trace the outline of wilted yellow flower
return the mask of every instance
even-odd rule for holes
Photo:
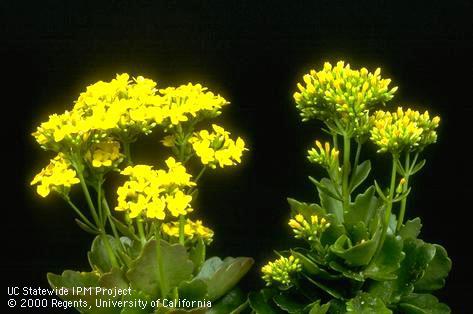
[[[52,190],[61,194],[67,194],[71,186],[80,182],[76,175],[75,170],[71,169],[70,164],[62,153],[59,153],[55,158],[50,161],[49,165],[45,168],[38,174],[34,178],[31,183],[31,185],[38,184],[37,189],[37,193],[43,197],[46,197]]]
[[[330,143],[326,142],[323,146],[318,140],[314,142],[316,147],[311,148],[308,152],[308,158],[310,162],[316,163],[328,169],[339,168],[339,151],[335,148],[331,148]]]
[[[214,233],[210,228],[204,226],[200,220],[193,221],[187,218],[184,228],[184,236],[187,241],[195,241],[200,238],[207,244],[209,244],[212,242]],[[162,230],[164,234],[173,239],[179,239],[179,222],[174,221],[172,222],[162,224]]]
[[[392,113],[383,111],[377,111],[371,118],[371,122],[373,126],[371,130],[371,140],[379,147],[378,152],[390,152],[394,154],[398,154],[405,150],[413,151],[414,150],[421,150],[426,146],[435,142],[437,138],[436,128],[437,128],[441,119],[437,116],[431,119],[427,110],[422,115],[420,112],[409,109],[405,110],[401,107],[398,107],[397,111]]]
[[[287,286],[292,283],[291,276],[294,273],[300,272],[302,270],[302,266],[298,258],[296,258],[292,255],[287,258],[282,256],[278,259],[263,266],[262,269],[263,276],[262,277],[266,282],[267,286],[277,283]]]
[[[392,99],[397,87],[389,89],[390,79],[382,79],[380,75],[381,70],[378,68],[373,74],[365,68],[358,70],[351,69],[349,64],[340,61],[333,67],[330,63],[326,62],[322,70],[318,71],[312,70],[307,74],[303,76],[303,83],[297,83],[299,91],[293,94],[297,106],[304,121],[314,118],[319,119],[327,123],[330,127],[338,129],[337,122],[342,124],[343,128],[352,130],[356,136],[362,136],[368,133],[368,114],[370,109],[377,105],[382,104]]]
[[[93,144],[89,150],[86,154],[86,159],[91,163],[92,167],[96,168],[116,166],[122,159],[122,155],[120,153],[120,143],[109,139],[98,143]]]
[[[143,165],[130,166],[124,169],[121,174],[129,176],[129,180],[117,189],[118,199],[118,205],[114,210],[121,211],[129,211],[129,217],[134,218],[142,214],[149,218],[154,219],[164,220],[166,216],[166,208],[168,213],[175,217],[186,214],[192,211],[190,204],[192,197],[184,192],[184,189],[196,185],[191,180],[191,175],[187,173],[185,168],[181,163],[177,162],[171,157],[166,160],[167,171],[160,169],[155,171],[151,166]]]
[[[163,123],[167,126],[173,126],[189,120],[190,119],[199,120],[203,118],[212,118],[218,116],[222,107],[228,103],[224,98],[211,92],[200,84],[195,84],[189,83],[186,85],[182,85],[176,88],[174,87],[169,87],[159,91],[162,96],[162,103],[161,108],[163,115]],[[161,121],[157,121],[156,122],[161,123]]]
[[[320,218],[316,215],[311,215],[309,220],[306,220],[304,216],[298,213],[294,218],[290,220],[288,224],[292,228],[296,238],[303,239],[310,241],[312,241],[321,235],[331,224],[324,218]]]
[[[245,142],[239,136],[235,141],[229,137],[230,133],[226,131],[221,127],[215,124],[212,125],[213,132],[211,132],[204,130],[194,134],[189,140],[196,154],[200,157],[201,161],[204,165],[208,165],[212,168],[216,168],[218,166],[222,167],[235,165],[241,162],[241,157],[243,153],[247,149],[245,146]]]

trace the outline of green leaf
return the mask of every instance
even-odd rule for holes
[[[140,300],[147,303],[147,305],[144,309],[139,306],[135,307],[130,307],[132,306],[125,307],[121,310],[120,314],[149,314],[152,310],[150,304],[152,300],[150,296],[146,295],[144,292],[131,289],[131,295],[127,295],[123,296],[123,300],[126,301],[136,302],[136,300]]]
[[[246,296],[240,289],[236,288],[228,293],[223,297],[215,303],[212,303],[212,307],[207,311],[207,314],[236,314],[240,313],[248,307],[248,305],[246,302]]]
[[[201,300],[205,299],[207,292],[207,285],[202,279],[194,278],[193,280],[189,281],[184,281],[180,283],[178,288],[179,293],[179,297],[182,299],[195,300]]]
[[[164,241],[160,241],[161,249],[161,266],[158,265],[156,249],[157,245],[155,240],[151,240],[144,246],[141,254],[130,266],[127,276],[133,289],[138,289],[155,298],[159,296],[165,297],[173,288],[178,286],[181,282],[191,278],[193,270],[193,263],[189,259],[185,247],[178,244],[170,244]],[[163,276],[161,277],[159,269],[161,267]]]
[[[302,274],[303,277],[307,279],[310,283],[314,285],[320,289],[324,291],[333,297],[339,299],[343,299],[343,295],[336,289],[320,282],[314,279],[313,279],[305,274]]]
[[[322,305],[320,304],[320,300],[318,300],[310,305],[311,307],[309,313],[310,314],[326,314],[330,307],[330,303],[327,303]]]
[[[452,313],[450,309],[446,304],[440,303],[436,297],[430,294],[418,294],[412,293],[404,297],[403,297],[398,307],[402,310],[402,313],[409,314],[445,314]]]
[[[330,248],[331,252],[340,257],[344,259],[347,264],[353,266],[366,266],[371,260],[376,251],[377,247],[381,234],[380,228],[373,237],[373,238],[357,244],[356,245],[352,245],[351,241],[346,235],[342,235]]]
[[[445,249],[441,245],[434,244],[435,249],[436,249],[434,258],[430,262],[427,267],[423,276],[420,280],[415,283],[415,291],[424,292],[429,292],[441,289],[445,285],[445,281],[452,266],[452,263]]]
[[[349,223],[364,222],[366,225],[370,221],[382,204],[375,195],[375,186],[370,186],[363,194],[359,194],[355,199],[354,203],[350,204],[350,209],[345,215],[345,221]]]
[[[426,162],[426,160],[424,159],[422,160],[414,166],[410,173],[410,175],[413,175],[419,171],[423,168]]]
[[[335,220],[332,215],[328,215],[328,220],[331,221],[331,224],[322,234],[320,240],[322,245],[325,246],[329,246],[334,244],[338,238],[346,233],[346,232],[345,228],[343,224],[338,224],[334,221],[331,220]]]
[[[317,276],[324,279],[335,279],[339,278],[339,276],[330,274],[330,273],[323,269],[318,266],[315,261],[314,261],[310,258],[304,254],[301,253],[293,250],[291,250],[291,254],[295,257],[299,259],[299,260],[302,265],[303,271],[310,275],[315,276]]]
[[[403,242],[401,236],[387,235],[383,244],[383,246],[379,253],[368,267],[363,272],[366,277],[376,280],[392,280],[397,278],[396,272],[400,267],[401,262],[405,255],[402,251],[403,246]]]
[[[342,199],[337,190],[335,190],[335,193],[330,190],[329,187],[325,186],[325,185],[318,181],[314,178],[310,176],[309,175],[309,180],[319,189],[325,193],[329,196],[337,200],[342,201]]]
[[[302,214],[305,217],[309,217],[313,215],[320,215],[322,216],[326,214],[325,210],[318,205],[316,204],[311,204],[303,202],[300,202],[296,200],[291,198],[287,198],[287,200],[290,206],[291,211],[291,215],[294,216],[298,214]]]
[[[366,314],[390,314],[393,312],[389,309],[388,309],[381,299],[376,298],[368,293],[362,293],[357,296],[346,303],[347,307],[347,313]]]
[[[135,234],[135,233],[132,226],[128,226],[126,225],[116,218],[112,216],[110,216],[118,230],[124,235],[131,239],[135,240],[136,241],[140,241],[139,237]]]
[[[305,306],[297,300],[291,296],[287,294],[283,293],[276,295],[273,299],[276,305],[284,311],[288,313],[294,313],[301,314]]]
[[[80,313],[113,314],[119,313],[119,309],[112,307],[95,307],[95,303],[96,299],[113,300],[113,298],[105,296],[104,297],[100,297],[95,294],[95,287],[99,286],[99,277],[97,273],[93,272],[81,272],[66,270],[60,275],[49,273],[47,275],[48,282],[53,289],[59,289],[63,287],[68,290],[68,294],[59,296],[61,299],[67,301],[78,301],[85,306],[76,308]],[[72,289],[78,287],[92,287],[93,292],[82,295],[72,292]]]
[[[277,310],[273,308],[270,304],[271,300],[267,297],[265,295],[262,291],[257,291],[259,292],[251,292],[248,297],[251,308],[255,311],[256,314],[277,314],[278,312]]]
[[[99,272],[104,273],[111,271],[112,267],[112,263],[107,252],[103,239],[103,235],[98,235],[92,242],[91,250],[87,254],[89,262],[93,270],[98,270]],[[115,253],[118,249],[118,245],[113,237],[109,235],[104,235],[106,236],[111,247]]]
[[[339,263],[335,261],[330,261],[329,265],[332,269],[340,273],[345,277],[356,281],[363,282],[365,279],[362,273],[359,271],[354,270],[350,268],[346,267]]]
[[[349,187],[349,191],[352,192],[363,182],[365,181],[369,174],[371,169],[371,164],[369,160],[366,160],[357,166],[354,171],[350,179]]]
[[[382,189],[379,185],[375,179],[374,182],[374,183],[376,191],[381,199],[385,202],[388,202],[388,200]]]
[[[100,233],[97,230],[93,229],[83,222],[77,218],[75,218],[75,221],[80,228],[87,232],[91,234],[97,235]]]
[[[125,276],[125,275],[121,270],[116,268],[112,268],[111,272],[106,273],[100,277],[99,281],[99,285],[106,288],[112,288],[125,289],[129,287],[129,285],[128,281]]]
[[[343,206],[342,202],[330,196],[318,187],[317,188],[319,195],[321,206],[329,213],[333,214],[335,219],[337,223],[343,223],[344,219],[343,214]],[[323,178],[320,182],[328,189],[330,190],[332,194],[336,194],[338,187],[335,187],[331,181],[327,178]]]
[[[208,290],[207,291],[207,298],[211,301],[218,299],[232,289],[249,270],[255,261],[251,258],[245,257],[236,257],[238,258],[226,257],[223,261],[218,258],[213,257],[205,262],[202,266],[202,269],[196,277],[206,282]]]
[[[189,256],[191,260],[194,264],[194,274],[197,274],[200,270],[202,266],[205,261],[206,255],[206,247],[204,242],[202,238],[199,238],[195,246],[190,249]]]
[[[409,239],[407,238],[413,239],[417,239],[417,237],[420,233],[422,226],[422,225],[421,221],[419,217],[416,218],[408,221],[401,227],[399,231],[399,235],[404,239]]]

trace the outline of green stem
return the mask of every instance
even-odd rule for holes
[[[141,240],[142,245],[143,247],[146,243],[146,238],[145,234],[142,220],[138,217],[136,220],[137,227],[139,236]]]
[[[358,167],[359,160],[361,152],[362,144],[358,142],[357,143],[357,147],[355,156],[354,167],[354,172],[355,172],[357,167]]]
[[[380,241],[375,255],[376,257],[379,253],[384,243],[388,229],[392,209],[394,193],[395,188],[396,176],[396,165],[398,157],[395,155],[393,155],[392,169],[391,174],[391,179],[388,198],[388,203],[387,201],[386,207],[383,225],[383,228]]]
[[[338,145],[338,137],[337,133],[333,132],[332,135],[333,142],[334,144],[334,148],[337,150],[339,150]]]
[[[344,142],[343,151],[344,155],[343,164],[343,172],[342,185],[343,207],[344,211],[348,211],[349,209],[350,197],[349,187],[348,187],[350,167],[350,137],[346,135],[343,136]]]
[[[410,170],[410,153],[406,151],[406,156],[404,168],[405,174],[405,182],[403,186],[402,192],[405,193],[407,192],[409,182]],[[407,200],[407,196],[401,200],[400,210],[397,224],[396,229],[396,231],[399,231],[403,223],[405,215]]]
[[[162,260],[161,243],[160,227],[157,223],[153,223],[154,227],[155,238],[156,244],[156,255],[158,267],[159,281],[160,288],[161,298],[165,297],[164,292],[167,288],[166,289],[166,284],[164,281],[164,272]]]
[[[97,227],[102,230],[102,224],[99,218],[91,197],[86,183],[82,173],[83,172],[77,171],[77,174],[79,178],[81,186],[87,202],[93,218],[95,222]]]
[[[102,200],[103,206],[103,207],[105,210],[105,214],[108,220],[114,236],[116,240],[120,245],[121,248],[124,249],[123,244],[120,240],[120,238],[115,225],[111,217],[111,212],[107,201],[104,195],[103,196]]]
[[[180,215],[179,218],[179,243],[184,246],[185,244],[185,236],[184,232],[186,221],[186,216],[184,215]]]
[[[98,216],[102,225],[104,228],[105,230],[105,219],[106,217],[103,212],[102,203],[102,185],[103,175],[99,175],[97,185],[97,202],[98,212]]]
[[[66,194],[64,197],[64,198],[66,201],[70,206],[78,215],[88,227],[89,227],[96,230],[97,228],[80,210],[70,199]]]
[[[124,147],[124,152],[129,165],[133,165],[133,163],[131,155],[130,144],[129,142],[125,142],[123,143]]]

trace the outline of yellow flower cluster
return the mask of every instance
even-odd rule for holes
[[[351,69],[349,64],[340,61],[334,66],[327,62],[324,65],[323,69],[319,71],[311,70],[310,73],[303,76],[303,83],[297,83],[299,91],[294,93],[294,99],[304,121],[314,118],[322,120],[334,127],[337,127],[335,123],[340,122],[346,127],[352,128],[354,132],[360,134],[368,132],[367,126],[368,118],[367,120],[368,113],[375,105],[382,104],[392,99],[397,87],[389,89],[390,79],[382,79],[380,75],[381,70],[379,68],[373,73],[369,72],[365,67],[358,70]]]
[[[214,234],[213,230],[203,225],[201,220],[192,221],[188,218],[184,227],[184,233],[186,240],[191,241],[195,241],[200,238],[208,245],[212,242]],[[165,234],[171,238],[175,239],[179,239],[179,222],[174,221],[172,222],[162,224],[162,230]]]
[[[115,135],[119,138],[129,141],[141,133],[149,133],[156,124],[156,115],[161,119],[156,109],[160,107],[161,99],[156,93],[156,83],[140,76],[130,81],[129,74],[121,74],[109,82],[100,81],[87,87],[86,91],[80,94],[72,110],[59,115],[55,114],[51,115],[48,121],[42,123],[33,134],[37,141],[43,148],[58,151],[63,151],[72,145],[79,145],[90,140],[96,142],[111,134]]]
[[[109,167],[116,165],[122,161],[122,156],[120,153],[120,143],[116,141],[110,140],[99,142],[100,143],[94,143],[86,154],[86,158],[94,168]]]
[[[220,113],[220,109],[225,105],[230,104],[224,98],[209,91],[200,84],[194,84],[189,83],[186,85],[182,85],[176,88],[170,87],[159,91],[162,96],[161,106],[162,120],[156,122],[160,123],[163,122],[167,126],[173,126],[189,120],[190,119],[212,118],[218,116]]]
[[[324,146],[317,140],[315,142],[315,147],[311,148],[308,152],[308,159],[310,162],[319,164],[324,167],[328,169],[339,168],[339,151],[335,148],[331,148],[329,142],[326,142]]]
[[[154,219],[164,220],[166,216],[166,209],[174,217],[187,214],[193,210],[190,204],[192,197],[184,192],[184,188],[196,185],[191,180],[191,175],[187,173],[185,168],[181,163],[177,162],[171,157],[166,160],[167,170],[154,170],[151,166],[143,165],[130,166],[124,169],[121,174],[129,176],[129,180],[117,189],[118,199],[118,205],[114,210],[121,211],[129,211],[129,217],[134,218],[142,214],[149,218]]]
[[[296,258],[292,255],[287,258],[282,256],[278,259],[272,262],[270,262],[266,265],[262,267],[263,278],[266,282],[267,286],[269,286],[274,283],[278,283],[287,286],[291,284],[291,274],[296,273],[302,270],[302,266],[298,258]]]
[[[324,218],[320,218],[316,215],[310,216],[310,220],[308,222],[301,214],[297,214],[294,219],[290,219],[288,224],[292,228],[296,238],[305,239],[309,241],[313,241],[323,233],[331,224]]]
[[[60,194],[67,194],[71,186],[80,182],[76,176],[76,172],[70,168],[70,163],[65,159],[63,154],[59,153],[54,159],[51,159],[49,165],[45,168],[38,174],[34,178],[31,183],[32,186],[38,184],[37,188],[37,192],[40,196],[45,197],[52,191],[56,191]]]
[[[189,140],[197,156],[200,157],[202,164],[208,165],[212,168],[216,168],[218,164],[221,167],[236,165],[237,163],[241,163],[241,157],[244,151],[248,149],[245,148],[245,142],[239,136],[235,141],[229,137],[230,133],[226,131],[220,126],[213,124],[212,126],[213,132],[211,132],[204,130],[194,134]]]
[[[420,112],[409,109],[405,110],[401,107],[398,107],[397,111],[392,113],[383,111],[377,111],[371,118],[371,122],[373,126],[371,130],[371,140],[379,147],[378,152],[390,152],[394,154],[398,154],[405,150],[421,150],[426,146],[432,143],[436,142],[437,136],[436,130],[441,119],[437,116],[431,118],[427,110],[422,115]]]

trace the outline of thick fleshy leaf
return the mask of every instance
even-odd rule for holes
[[[203,280],[207,285],[207,299],[212,301],[219,298],[231,290],[250,269],[254,262],[253,258],[243,257],[236,257],[238,258],[227,257],[222,261],[218,258],[211,258],[203,264],[200,273],[195,277]]]
[[[189,251],[189,256],[191,260],[194,264],[194,274],[197,274],[200,270],[202,266],[205,261],[206,255],[206,247],[204,241],[200,238],[199,238],[195,246],[191,248],[190,253]]]
[[[343,205],[342,202],[330,196],[319,188],[317,188],[319,195],[321,206],[324,209],[329,213],[333,215],[337,223],[343,223],[344,221]],[[331,181],[327,178],[323,178],[320,182],[322,184],[328,189],[330,190],[332,194],[337,194],[338,187],[335,187]]]
[[[286,293],[282,293],[277,295],[273,297],[273,299],[275,303],[279,308],[288,313],[295,313],[299,314],[302,313],[302,312],[305,307],[305,305],[297,300],[293,297]]]
[[[335,261],[331,261],[329,264],[330,268],[340,273],[345,277],[356,281],[363,282],[365,279],[362,272],[355,269],[349,267],[345,267],[345,266]]]
[[[298,214],[302,214],[305,217],[309,217],[312,215],[325,215],[326,213],[324,209],[317,204],[313,204],[302,202],[300,202],[296,200],[291,198],[287,198],[287,200],[290,206],[291,211],[291,215],[294,216]]]
[[[452,313],[450,309],[446,304],[440,303],[436,297],[430,294],[418,294],[412,293],[402,298],[400,302],[399,307],[403,313],[408,314],[447,314]]]
[[[238,314],[244,311],[248,306],[246,303],[247,296],[239,289],[235,288],[228,293],[223,297],[216,302],[217,303],[212,303],[212,307],[207,311],[207,314]]]
[[[401,262],[404,257],[404,252],[402,252],[403,244],[402,238],[399,236],[387,235],[384,242],[381,250],[369,266],[363,272],[366,277],[376,280],[392,280],[397,278],[396,272],[400,267]]]
[[[310,305],[310,307],[309,314],[326,314],[327,312],[330,308],[330,303],[327,303],[322,305],[320,304],[320,300],[319,300],[314,303]]]
[[[316,262],[305,254],[302,253],[297,251],[291,250],[291,254],[295,257],[298,258],[302,266],[303,271],[307,273],[309,275],[319,277],[325,279],[335,279],[339,278],[339,276],[331,274],[324,269],[318,266]]]
[[[349,223],[356,223],[361,221],[368,225],[368,223],[377,212],[383,203],[375,196],[375,190],[374,186],[370,186],[363,194],[360,194],[356,197],[354,202],[350,205],[350,209],[345,215],[345,221]]]
[[[360,164],[355,168],[350,180],[349,186],[350,192],[354,191],[359,185],[365,181],[369,174],[371,169],[371,162],[368,160],[366,160]]]
[[[195,300],[201,300],[205,299],[207,292],[207,284],[201,279],[195,278],[193,279],[194,280],[181,282],[178,289],[180,298],[182,299]]]
[[[99,281],[99,285],[106,288],[112,288],[125,289],[129,287],[129,285],[128,281],[125,276],[125,275],[120,269],[114,268],[108,273],[106,273],[100,277]]]
[[[184,246],[177,244],[170,244],[164,241],[160,241],[161,249],[161,265],[158,264],[157,257],[157,248],[155,240],[151,240],[144,246],[141,254],[130,266],[127,276],[133,289],[138,289],[153,297],[163,297],[167,296],[171,289],[178,286],[182,282],[191,278],[193,270],[193,263],[189,260],[188,255]]]
[[[95,237],[92,243],[91,249],[87,254],[89,262],[93,270],[97,270],[102,273],[110,272],[112,268],[112,263],[109,256],[105,245],[103,235],[99,235]],[[107,238],[112,250],[116,252],[118,248],[118,244],[113,237],[109,235],[105,235]]]
[[[346,235],[342,235],[330,248],[331,252],[343,259],[344,259],[347,264],[353,266],[366,266],[371,260],[376,251],[377,246],[382,231],[378,230],[372,239],[359,243],[355,245],[352,245],[351,241]]]
[[[251,307],[256,314],[277,314],[278,310],[276,309],[271,305],[272,301],[263,291],[260,291],[256,292],[251,292],[249,295],[248,299]]]
[[[390,314],[393,312],[389,309],[388,309],[381,299],[376,298],[368,293],[361,293],[361,294],[350,300],[346,303],[347,313],[364,314]]]
[[[434,291],[440,289],[445,285],[445,281],[452,266],[452,263],[445,249],[441,245],[434,244],[435,249],[436,249],[434,258],[430,262],[427,267],[424,274],[420,280],[415,283],[415,291],[424,292],[429,292]]]
[[[399,235],[404,239],[408,239],[409,238],[414,239],[418,238],[417,237],[420,233],[422,226],[422,225],[421,221],[419,217],[416,218],[408,221],[401,227],[399,231]]]

